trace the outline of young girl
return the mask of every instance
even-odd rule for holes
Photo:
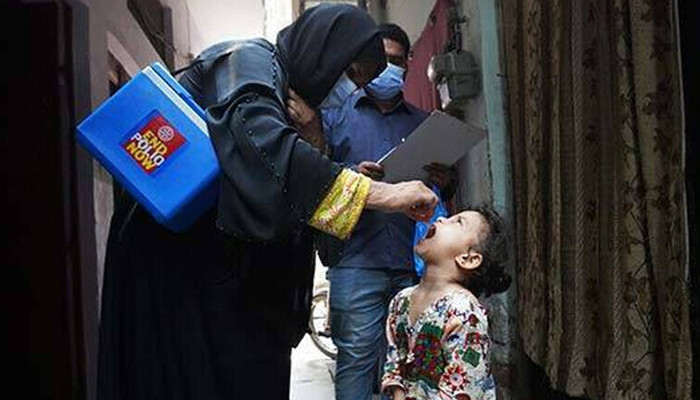
[[[444,399],[495,400],[495,384],[489,368],[489,347],[487,312],[476,297],[480,295],[488,295],[506,290],[511,280],[503,271],[505,234],[501,218],[490,208],[480,207],[464,211],[447,219],[440,219],[430,227],[425,238],[416,247],[416,251],[426,263],[426,271],[419,284],[401,291],[391,302],[387,324],[388,352],[382,384],[382,392],[394,399]]]

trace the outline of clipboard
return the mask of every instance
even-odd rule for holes
[[[426,180],[428,175],[422,168],[430,163],[438,163],[451,166],[464,156],[477,144],[486,137],[486,131],[470,123],[462,121],[441,111],[434,111],[402,142],[376,161],[383,166],[385,174],[383,180],[390,183],[412,180]]]

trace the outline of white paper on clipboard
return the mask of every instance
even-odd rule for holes
[[[387,153],[377,162],[383,166],[385,175],[383,181],[393,183],[411,180],[426,180],[427,174],[422,168],[432,163],[438,163],[446,165],[452,165],[465,155],[480,141],[486,136],[485,130],[439,111],[435,111],[427,118],[411,133],[406,140]]]

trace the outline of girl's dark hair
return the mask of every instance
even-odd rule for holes
[[[485,220],[489,227],[488,234],[486,238],[477,245],[474,249],[480,253],[483,258],[481,266],[471,273],[465,285],[465,287],[477,296],[487,296],[503,292],[507,290],[511,283],[511,278],[505,271],[505,267],[508,255],[508,234],[505,223],[498,213],[489,204],[483,204],[479,205],[467,207],[464,211],[474,211],[479,213]]]

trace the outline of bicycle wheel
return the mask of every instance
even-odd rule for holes
[[[309,323],[310,337],[317,348],[325,355],[334,360],[337,355],[337,349],[330,336],[329,315],[330,311],[328,299],[328,290],[320,290],[314,294],[311,305]]]

